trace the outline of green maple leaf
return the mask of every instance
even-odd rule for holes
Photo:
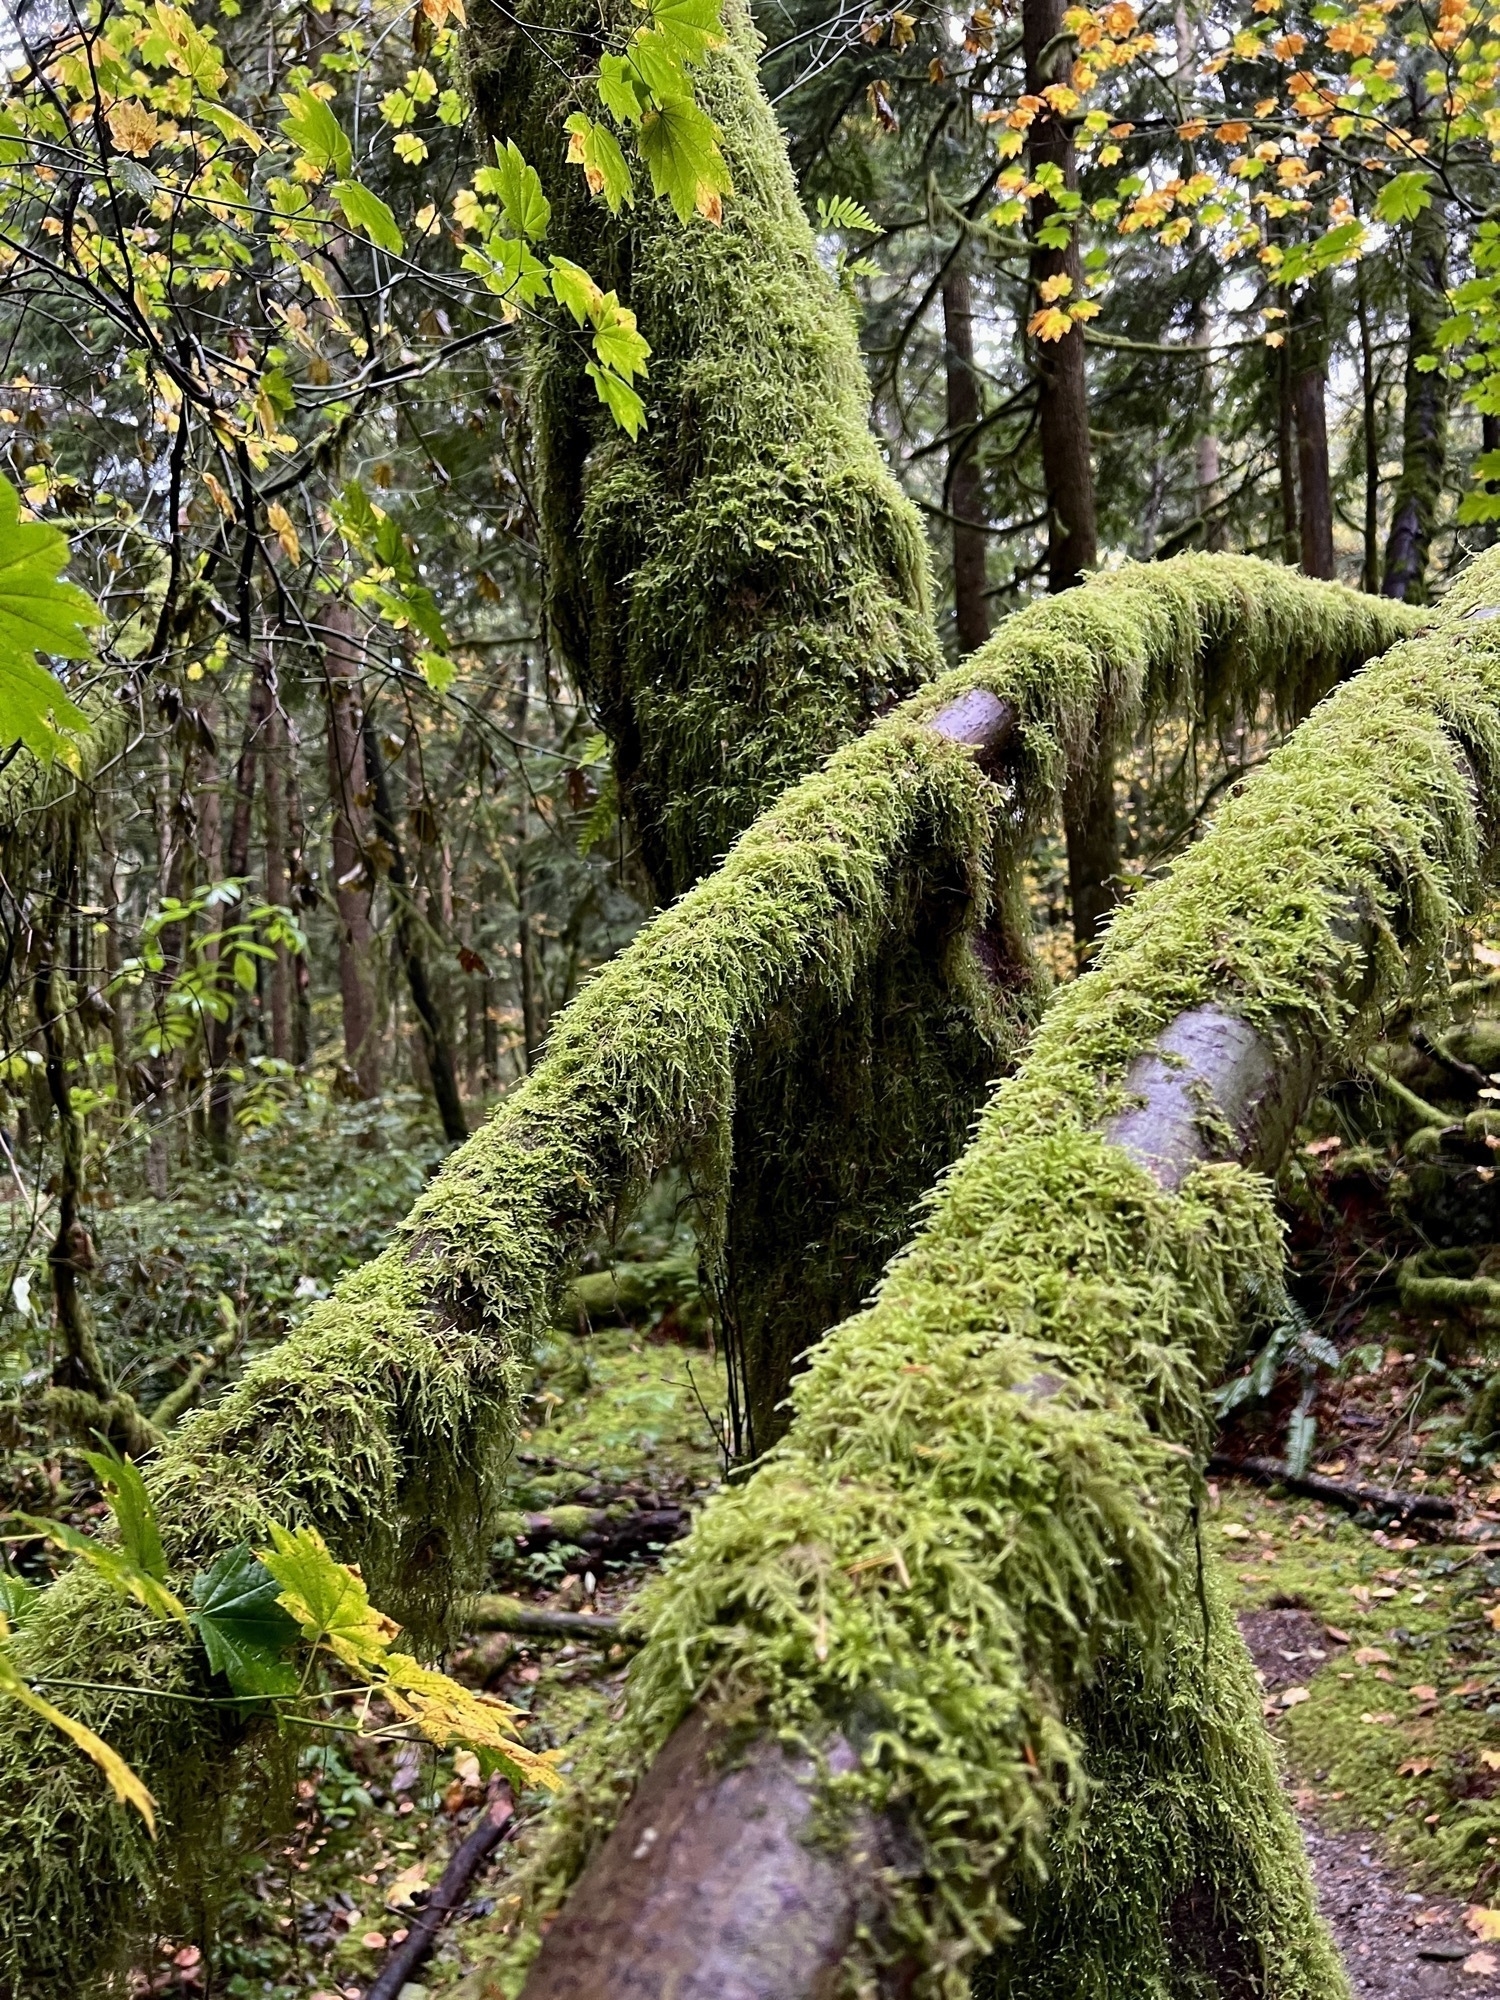
[[[245,1543],[225,1552],[208,1572],[193,1580],[194,1611],[189,1616],[201,1639],[213,1670],[226,1676],[235,1692],[249,1697],[295,1693],[299,1682],[295,1666],[284,1657],[287,1648],[300,1637],[300,1628],[279,1602],[281,1586]]]
[[[93,654],[88,630],[99,622],[98,608],[83,590],[58,579],[69,552],[66,536],[46,523],[21,520],[19,498],[14,487],[0,475],[0,742],[8,746],[18,739],[45,762],[62,746],[62,731],[86,728],[87,718],[36,656],[41,651],[66,659],[87,659]]]

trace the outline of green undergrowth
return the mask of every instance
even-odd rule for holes
[[[218,1402],[176,1431],[150,1472],[170,1562],[184,1572],[278,1519],[314,1521],[422,1648],[440,1646],[487,1550],[535,1342],[549,1332],[570,1266],[668,1163],[680,1163],[697,1198],[701,1248],[711,1269],[722,1260],[739,1060],[766,1022],[818,1024],[915,931],[936,884],[948,911],[933,975],[951,1006],[982,1027],[995,1064],[1016,1043],[1023,1007],[983,985],[964,931],[1017,877],[1028,828],[1048,810],[1091,685],[1184,700],[1203,675],[1204,700],[1229,672],[1275,680],[1285,658],[1331,678],[1411,620],[1407,613],[1237,557],[1196,557],[1113,575],[1013,619],[975,661],[838,753],[750,827],[721,868],[663,913],[599,974],[554,1028],[546,1059],[433,1180],[387,1248],[322,1301]],[[1260,1016],[1290,1005],[1331,1035],[1347,1027],[1323,985],[1341,961],[1324,925],[1329,896],[1360,895],[1434,949],[1448,917],[1446,864],[1463,874],[1473,828],[1430,712],[1460,708],[1487,758],[1486,689],[1462,664],[1433,690],[1434,640],[1378,682],[1400,688],[1387,707],[1353,689],[1324,714],[1354,713],[1368,748],[1354,754],[1336,722],[1246,797],[1286,798],[1293,825],[1235,802],[1216,841],[1117,924],[1107,979],[1066,997],[1023,1087],[987,1113],[981,1146],[943,1195],[945,1211],[973,1184],[986,1218],[1017,1175],[1018,1271],[1052,1230],[1102,1269],[1119,1272],[1120,1311],[1088,1361],[1089,1396],[1125,1410],[1118,1446],[1154,1483],[1162,1451],[1136,1434],[1146,1406],[1189,1428],[1198,1420],[1194,1368],[1211,1364],[1234,1313],[1216,1271],[1267,1251],[1265,1218],[1248,1195],[1166,1205],[1082,1129],[1099,1107],[1099,1088],[1171,1012],[1211,984],[1237,985]],[[203,1775],[231,1768],[245,1729],[235,1713],[165,1697],[207,1693],[193,1649],[154,1637],[85,1573],[62,1577],[16,1647],[25,1671],[83,1682],[74,1709],[124,1754],[162,1801],[168,1836],[156,1852],[107,1805],[83,1760],[62,1761],[44,1725],[0,1716],[0,1976],[29,2000],[76,1992],[143,1922],[170,1928],[154,1901],[238,1814],[233,1788]],[[1084,1563],[1057,1599],[1053,1637],[1071,1659],[1077,1620],[1100,1642],[1151,1614],[1175,1558],[1105,1478],[1078,1531]],[[1016,1776],[1016,1733],[1001,1701],[964,1750],[955,1856],[975,1851],[963,1813],[1000,1768],[982,1824],[994,1854],[1037,1845],[1052,1785]],[[973,1383],[937,1376],[932,1425],[955,1398],[998,1385],[1033,1341],[1066,1340],[1074,1308],[1060,1297],[993,1344],[997,1262],[939,1285],[942,1303],[977,1315],[985,1361]],[[1018,792],[1005,795],[921,719],[979,676],[1023,713]],[[1059,1523],[1067,1519],[1054,1407],[1017,1441]],[[830,1432],[830,1449],[883,1452],[879,1368]],[[781,1529],[741,1547],[733,1506],[717,1515],[726,1586],[772,1558]],[[724,1679],[709,1592],[686,1620],[682,1661]],[[1042,1152],[988,1184],[984,1162],[1018,1115]],[[844,1667],[801,1670],[806,1632],[781,1658],[777,1679],[815,1703]],[[1050,1602],[1044,1571],[1073,1576],[1072,1529],[1048,1553],[1017,1554]],[[880,1609],[871,1659],[897,1643],[880,1571],[858,1572]],[[957,1672],[954,1716],[977,1705],[989,1662],[977,1655]],[[836,1497],[828,1514],[866,1550],[870,1515]],[[952,1729],[932,1738],[931,1797],[946,1796]],[[649,1708],[661,1721],[686,1689],[675,1660]],[[1236,876],[1212,878],[1227,837],[1246,853]],[[134,1647],[150,1660],[152,1692],[119,1666]],[[1383,989],[1406,975],[1394,942],[1377,967]],[[1173,1333],[1140,1346],[1128,1329],[1139,1315]],[[1102,1219],[1089,1205],[1103,1173],[1118,1207]],[[911,1699],[926,1714],[927,1667],[912,1660]],[[754,1623],[744,1623],[747,1673],[761,1671]],[[678,1604],[690,1604],[704,1572],[688,1564]],[[1028,1692],[1023,1707],[1040,1728],[1049,1704]],[[944,1881],[966,1882],[967,1860],[943,1861]],[[830,1351],[842,1356],[867,1322],[857,1319]],[[891,1284],[909,1285],[923,1266],[908,1258]],[[829,1616],[848,1593],[834,1575]]]
[[[1500,1737],[1500,1554],[1372,1534],[1313,1502],[1268,1497],[1238,1487],[1225,1489],[1213,1529],[1233,1576],[1235,1601],[1248,1613],[1283,1607],[1304,1608],[1320,1622],[1309,1640],[1326,1657],[1288,1664],[1292,1684],[1267,1699],[1309,1806],[1329,1825],[1371,1830],[1425,1885],[1466,1899],[1493,1902],[1500,1887],[1500,1771],[1494,1766]]]
[[[647,1604],[629,1711],[593,1780],[568,1804],[539,1870],[542,1904],[556,1896],[609,1822],[635,1771],[694,1701],[799,1737],[845,1729],[863,1750],[861,1769],[834,1792],[900,1810],[921,1835],[931,1894],[889,1883],[893,1931],[920,1956],[922,1991],[961,1994],[976,1956],[1007,1934],[1009,1886],[1047,1871],[1060,1806],[1082,1796],[1091,1758],[1088,1689],[1121,1689],[1135,1659],[1148,1711],[1198,1575],[1189,1524],[1209,1421],[1205,1395],[1254,1299],[1277,1296],[1280,1236],[1268,1183],[1231,1165],[1199,1170],[1173,1198],[1103,1137],[1099,1124],[1125,1102],[1129,1064],[1177,1013],[1214,995],[1275,1037],[1347,1065],[1398,1000],[1442,986],[1449,937],[1478,896],[1482,844],[1468,772],[1488,796],[1500,775],[1500,643],[1459,619],[1500,565],[1476,564],[1432,635],[1412,641],[1329,699],[1170,875],[1117,917],[1097,969],[1055,1000],[1017,1077],[1002,1085],[872,1307],[827,1335],[793,1389],[793,1426],[748,1480],[716,1498]],[[1287,1996],[1341,1991],[1317,1936],[1290,1822],[1282,1808],[1199,1855],[1206,1904]],[[1169,1981],[1170,1926],[1158,1908],[1153,1961],[1098,1941],[1121,1991]],[[1214,1683],[1247,1756],[1264,1757],[1256,1707]],[[1094,611],[1082,594],[1046,611],[1087,633]],[[1063,755],[1068,710],[1027,751]],[[1129,574],[1111,587],[1156,606],[1144,581]],[[1023,619],[1006,628],[1025,662]]]

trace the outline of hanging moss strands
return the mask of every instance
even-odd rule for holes
[[[1227,684],[1326,684],[1414,621],[1412,613],[1236,557],[1189,557],[1108,577],[1016,617],[969,666],[938,681],[794,787],[738,840],[725,864],[657,918],[586,989],[554,1029],[545,1060],[433,1180],[388,1250],[346,1281],[212,1408],[183,1420],[150,1468],[169,1563],[179,1580],[240,1540],[262,1540],[269,1517],[315,1522],[344,1560],[360,1562],[374,1598],[430,1648],[452,1630],[461,1593],[479,1583],[533,1341],[546,1335],[581,1246],[671,1157],[693,1161],[710,1261],[721,1234],[738,1053],[779,1007],[792,1027],[848,992],[873,960],[898,948],[932,881],[958,892],[943,968],[958,999],[1007,1034],[1006,1016],[964,939],[994,895],[1015,900],[1008,873],[1055,793],[1081,718],[1107,683],[1121,699],[1206,705]],[[0,1712],[0,1994],[72,2000],[147,1927],[169,1930],[220,1851],[213,1833],[243,1844],[232,1774],[246,1724],[231,1710],[173,1703],[171,1693],[204,1694],[201,1658],[77,1567],[55,1584],[14,1644],[25,1672],[124,1691],[70,1694],[75,1712],[125,1756],[160,1802],[160,1844],[104,1801],[94,1771],[12,1707]],[[978,688],[1015,707],[1015,789],[995,787],[964,749],[926,726],[946,703]],[[734,1535],[728,1513],[710,1533]]]
[[[1001,1087],[871,1308],[827,1335],[794,1387],[792,1428],[748,1480],[715,1498],[645,1602],[626,1718],[561,1816],[538,1866],[538,1913],[594,1853],[577,1923],[564,1911],[526,1989],[532,2000],[561,2000],[575,1964],[597,2000],[613,2000],[632,1963],[618,1934],[612,1961],[589,1957],[588,1911],[613,1895],[630,1855],[599,1839],[637,1774],[690,1710],[727,1728],[741,1771],[776,1758],[775,1740],[829,1752],[817,1813],[857,1832],[813,1902],[846,1914],[849,1991],[876,1992],[880,1961],[902,1963],[919,1993],[960,1996],[978,1959],[1000,1944],[993,1990],[1014,1996],[1192,1992],[1219,1967],[1229,1991],[1332,2000],[1345,1989],[1315,1918],[1292,1824],[1276,1790],[1252,1681],[1191,1531],[1211,1422],[1206,1395],[1246,1317],[1278,1296],[1281,1238],[1268,1179],[1221,1156],[1236,1150],[1224,1113],[1204,1101],[1191,1122],[1209,1159],[1180,1179],[1148,1170],[1130,1105],[1155,1045],[1185,1018],[1271,1051],[1300,1079],[1354,1064],[1390,1010],[1415,995],[1438,1004],[1455,927],[1478,900],[1500,781],[1500,637],[1469,611],[1500,596],[1500,556],[1490,556],[1454,588],[1435,631],[1405,644],[1325,701],[1176,868],[1117,915],[1097,970],[1058,996],[1019,1074]],[[699,1931],[693,1960],[752,1951],[754,1925],[738,1912],[732,1937]],[[655,1875],[690,1901],[673,1849],[655,1855]],[[825,1971],[826,1929],[810,1943],[808,1963]],[[880,1861],[879,1825],[897,1828]]]

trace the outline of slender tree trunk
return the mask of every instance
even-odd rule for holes
[[[299,777],[299,736],[288,712],[283,708],[278,711],[280,726],[288,748],[286,768],[287,850],[288,874],[295,907],[302,909],[311,908],[317,899],[306,861],[306,828]],[[313,1058],[313,1037],[310,969],[305,951],[292,960],[292,1061],[299,1070],[307,1069]]]
[[[1083,332],[1076,324],[1060,342],[1037,342],[1040,441],[1048,512],[1048,574],[1053,593],[1074,587],[1097,562],[1097,536]],[[1118,839],[1113,796],[1113,749],[1108,718],[1101,714],[1093,766],[1066,788],[1064,808],[1075,946],[1083,956],[1117,897]],[[1055,80],[1054,66],[1062,45],[1062,0],[1023,0],[1022,21],[1027,92],[1038,95]],[[1071,189],[1077,175],[1070,127],[1049,112],[1039,116],[1029,130],[1032,175],[1043,165],[1056,166]],[[1036,304],[1042,303],[1042,286],[1062,277],[1069,282],[1063,299],[1082,295],[1082,268],[1075,229],[1063,250],[1034,243],[1029,270]],[[1043,197],[1032,204],[1033,231],[1041,231],[1056,211]]]
[[[361,685],[362,652],[353,615],[345,604],[334,601],[326,610],[325,671],[328,712],[328,745],[334,887],[338,918],[338,949],[346,1061],[365,1100],[380,1095],[380,1065],[376,1026],[371,909],[373,882],[367,859],[368,776],[365,763]]]
[[[975,434],[982,412],[974,360],[972,284],[961,250],[947,271],[942,290],[945,343],[946,421],[949,442],[945,500],[952,522],[954,601],[959,655],[965,656],[984,644],[991,628],[986,591],[986,543],[983,492]]]
[[[432,991],[420,943],[418,914],[414,907],[402,847],[391,804],[384,763],[369,716],[363,720],[364,757],[373,793],[376,831],[390,852],[388,878],[394,904],[394,933],[420,1029],[423,1052],[445,1137],[452,1143],[461,1143],[468,1134],[455,1072],[451,1042]]]
[[[1366,264],[1362,258],[1356,266],[1356,308],[1360,340],[1362,417],[1362,437],[1364,460],[1364,499],[1362,589],[1374,595],[1380,587],[1380,558],[1378,536],[1379,472],[1380,454],[1376,374]]]
[[[1281,345],[1274,352],[1277,422],[1277,450],[1278,482],[1282,531],[1282,560],[1289,566],[1296,566],[1300,557],[1296,476],[1295,418],[1291,344],[1285,335]]]
[[[541,1054],[545,1033],[527,850],[530,838],[529,786],[524,754],[529,732],[532,663],[529,654],[522,659],[520,681],[516,693],[513,731],[518,747],[518,802],[516,820],[517,859],[514,872],[517,906],[517,942],[525,1072],[529,1072]]]
[[[1192,327],[1192,342],[1205,356],[1199,370],[1198,399],[1198,433],[1196,441],[1195,467],[1198,504],[1203,521],[1203,546],[1210,551],[1221,551],[1225,546],[1225,530],[1218,509],[1221,468],[1220,442],[1215,427],[1215,393],[1213,367],[1207,356],[1212,343],[1212,329],[1205,301],[1195,303]]]
[[[277,692],[272,685],[266,719],[264,766],[265,901],[283,909],[289,905],[287,862],[287,820],[285,790],[286,727]],[[278,945],[268,976],[271,1022],[271,1054],[279,1061],[292,1062],[293,1052],[291,954],[285,945]]]
[[[121,888],[113,802],[106,787],[96,793],[96,822],[98,829],[104,915],[103,953],[116,1117],[122,1125],[127,1118],[134,1099],[134,1081],[129,1054],[130,1020],[128,988],[114,984],[122,968],[120,937]]]
[[[268,663],[262,658],[257,660],[251,684],[244,736],[236,767],[228,838],[223,857],[226,877],[243,882],[248,875],[257,766],[262,752],[265,729],[272,705]],[[208,1122],[208,1137],[211,1153],[221,1163],[228,1162],[231,1139],[232,1081],[228,1070],[234,1047],[238,1009],[237,997],[229,996],[227,1018],[209,1022],[208,1047],[210,1070]],[[220,928],[235,915],[235,906],[229,906],[220,919]]]
[[[1408,337],[1405,369],[1402,468],[1394,500],[1386,549],[1383,594],[1419,605],[1428,601],[1427,570],[1446,469],[1449,389],[1442,368],[1420,369],[1419,362],[1434,355],[1434,333],[1447,312],[1447,270],[1446,205],[1437,199],[1412,222],[1406,270]]]
[[[55,901],[36,971],[34,993],[37,1022],[43,1049],[46,1083],[59,1128],[58,1207],[57,1230],[48,1256],[61,1351],[53,1368],[53,1386],[82,1391],[103,1401],[109,1393],[93,1324],[80,1285],[80,1276],[93,1267],[93,1251],[81,1213],[84,1175],[84,1133],[71,1094],[67,1068],[63,986],[54,969],[58,905]],[[76,879],[76,855],[69,855],[61,880]]]
[[[1300,515],[1300,559],[1304,574],[1326,580],[1334,579],[1333,514],[1326,418],[1326,388],[1329,288],[1325,277],[1306,288],[1292,316],[1292,395],[1295,414]]]

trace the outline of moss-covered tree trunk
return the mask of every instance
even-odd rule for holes
[[[646,427],[635,443],[615,429],[583,372],[588,353],[567,321],[534,339],[531,408],[537,443],[550,631],[611,739],[619,791],[659,899],[666,904],[709,870],[760,809],[882,710],[929,678],[940,660],[921,525],[885,466],[869,427],[867,384],[850,307],[818,260],[772,111],[756,81],[756,37],[740,7],[726,7],[727,44],[699,74],[734,183],[720,222],[678,223],[664,204],[643,200],[615,221],[566,159],[562,124],[597,53],[598,16],[571,0],[532,0],[513,16],[485,10],[470,30],[471,77],[481,128],[514,138],[541,174],[553,210],[547,240],[628,301],[651,348]],[[937,891],[914,925],[910,944],[809,1020],[804,1010],[772,1020],[742,1056],[727,1150],[734,1163],[725,1228],[709,1255],[734,1365],[740,1452],[752,1456],[774,1440],[797,1357],[855,1305],[901,1240],[916,1197],[959,1148],[986,1081],[1003,1062],[1008,1036],[953,927],[963,898]],[[612,15],[634,27],[639,15],[621,3]]]

